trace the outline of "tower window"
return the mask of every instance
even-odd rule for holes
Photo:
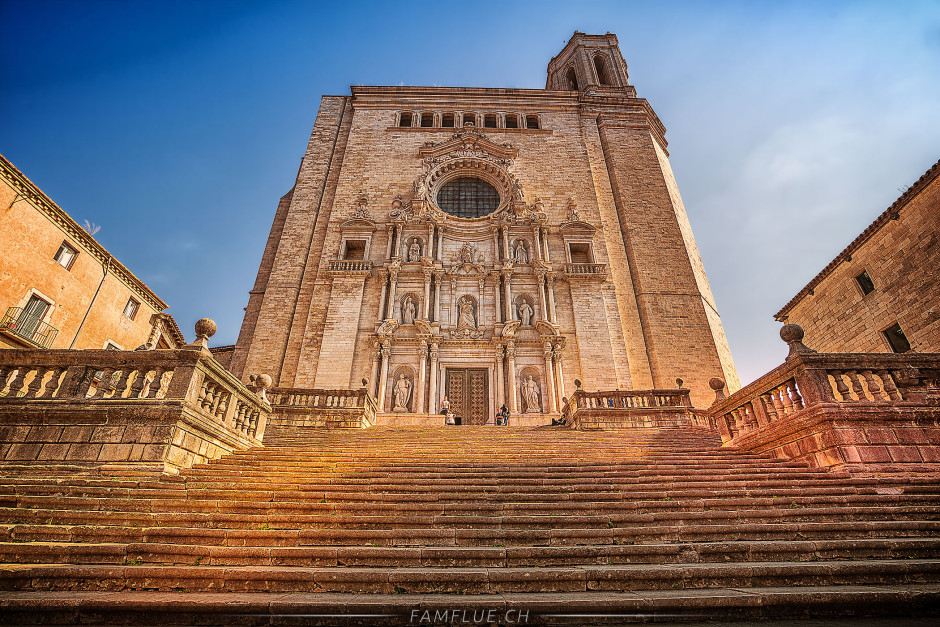
[[[579,89],[578,84],[577,78],[573,67],[569,67],[565,75],[566,80],[568,85],[568,89],[576,91]]]
[[[468,125],[476,126],[476,114],[472,112],[468,112],[463,114],[463,125]]]
[[[433,127],[433,113],[427,112],[421,114],[421,127]]]
[[[526,121],[526,129],[538,129],[540,128],[538,116],[536,115],[527,115],[525,119]]]
[[[455,118],[454,114],[449,113],[445,113],[442,117],[442,127],[449,128],[453,128],[454,126]]]
[[[864,269],[860,274],[855,277],[855,279],[863,293],[863,295],[867,295],[874,291],[875,288],[872,280],[868,274]]]
[[[484,128],[497,128],[497,116],[494,114],[486,114],[484,117]]]
[[[462,177],[446,183],[440,188],[437,197],[437,205],[448,214],[463,218],[478,218],[488,215],[497,209],[500,199],[497,190],[487,182],[481,179],[470,177]]]
[[[69,269],[71,268],[75,258],[77,255],[77,250],[71,246],[67,242],[63,242],[60,246],[53,259],[60,264],[63,268]]]
[[[518,119],[517,115],[513,114],[505,114],[505,128],[518,128]]]
[[[894,353],[905,353],[911,351],[911,346],[903,331],[900,327],[898,323],[896,323],[882,332]]]
[[[343,258],[345,260],[363,260],[365,255],[365,248],[366,242],[363,240],[347,240],[345,243]]]
[[[123,311],[123,315],[129,319],[134,320],[139,310],[140,302],[135,299],[132,296],[128,301]]]
[[[605,60],[600,56],[596,56],[594,59],[594,63],[598,79],[599,85],[610,85],[609,77],[607,73]]]
[[[400,113],[399,127],[407,128],[412,126],[412,113],[409,111],[405,111]]]

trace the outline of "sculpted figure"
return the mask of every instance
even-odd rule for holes
[[[404,374],[400,374],[399,379],[396,383],[393,393],[395,401],[393,411],[400,412],[407,412],[411,393],[411,384]]]
[[[526,413],[541,413],[541,409],[539,399],[539,386],[533,379],[531,375],[529,375],[522,385],[522,393],[526,406]]]
[[[413,238],[409,247],[408,258],[408,262],[416,262],[420,261],[421,257],[421,247],[419,242],[417,238]]]
[[[402,307],[402,324],[409,325],[413,325],[415,320],[416,312],[416,307],[413,300],[410,296],[407,296]]]
[[[520,239],[521,240],[517,240],[516,249],[515,247],[514,255],[516,262],[524,264],[528,263],[528,253],[526,249],[524,241]]]
[[[476,324],[473,303],[468,299],[462,299],[459,305],[457,325],[457,330],[470,329],[476,329]]]
[[[531,322],[532,316],[534,312],[533,308],[530,306],[526,300],[522,300],[518,307],[519,313],[519,317],[522,326],[530,326]]]

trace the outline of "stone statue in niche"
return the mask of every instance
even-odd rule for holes
[[[458,256],[460,263],[465,264],[473,264],[475,260],[475,247],[469,244],[464,244],[459,251]]]
[[[410,400],[412,387],[410,380],[404,374],[400,374],[393,391],[394,401],[393,412],[409,412],[408,405]]]
[[[416,317],[416,306],[411,296],[406,296],[402,304],[402,324],[407,325],[413,325]]]
[[[528,250],[527,252],[525,241],[521,239],[516,241],[516,246],[514,252],[514,258],[516,263],[525,264],[529,263]]]
[[[415,236],[411,241],[410,245],[408,249],[408,262],[419,262],[421,259],[421,245],[419,239]]]
[[[475,329],[477,328],[474,303],[472,297],[464,296],[458,301],[458,308],[457,327],[458,331],[469,329]]]
[[[527,300],[522,299],[518,306],[519,319],[522,326],[531,326],[534,310]]]
[[[525,413],[541,413],[541,409],[539,399],[539,388],[538,383],[534,381],[530,374],[522,384],[522,396],[525,403]]]

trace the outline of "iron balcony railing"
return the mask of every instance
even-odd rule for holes
[[[22,307],[9,307],[0,322],[0,330],[16,336],[41,348],[49,348],[57,336],[59,330],[44,322],[39,318],[26,315]]]

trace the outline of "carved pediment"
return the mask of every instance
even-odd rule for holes
[[[376,332],[380,336],[389,336],[393,334],[400,324],[399,320],[390,318],[382,322]]]
[[[544,320],[539,320],[535,322],[535,329],[539,332],[540,336],[547,337],[558,336],[558,328],[550,323]]]
[[[430,166],[450,158],[463,158],[470,157],[490,160],[505,166],[511,165],[518,152],[511,144],[498,144],[492,141],[481,131],[474,129],[463,129],[454,133],[450,139],[437,144],[429,142],[419,149],[419,156]]]
[[[511,320],[504,325],[502,329],[501,336],[508,338],[514,337],[521,323],[519,320]]]

